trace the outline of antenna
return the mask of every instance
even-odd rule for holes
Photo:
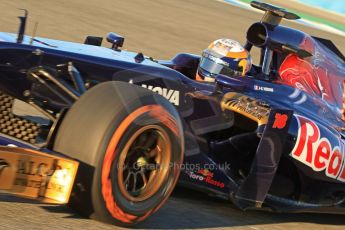
[[[37,28],[38,26],[38,22],[35,22],[35,23],[32,35],[30,42],[30,45],[32,45],[34,40],[34,38],[36,35]]]
[[[269,24],[273,26],[278,26],[282,19],[283,18],[290,20],[294,20],[299,19],[301,18],[299,16],[284,9],[268,4],[260,2],[255,1],[251,1],[250,5],[254,8],[264,11],[265,11],[265,13],[261,21],[261,22]]]
[[[22,43],[24,37],[26,25],[27,15],[28,17],[28,11],[25,9],[20,9],[20,10],[24,11],[24,16],[20,16],[18,17],[20,21],[19,31],[18,32],[17,43]]]

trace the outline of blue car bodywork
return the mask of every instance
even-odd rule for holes
[[[54,115],[65,113],[74,103],[70,100],[61,100],[60,96],[48,89],[46,85],[53,87],[51,81],[43,82],[31,77],[32,69],[43,67],[50,70],[56,70],[57,74],[66,83],[71,82],[64,77],[62,64],[72,63],[83,81],[86,89],[104,81],[122,81],[141,86],[162,95],[176,107],[184,123],[186,144],[184,166],[179,180],[180,184],[231,200],[241,209],[260,208],[282,211],[344,212],[345,205],[344,122],[339,116],[339,106],[327,102],[317,95],[312,95],[300,89],[277,82],[268,75],[262,75],[264,62],[261,66],[254,66],[252,71],[245,77],[234,77],[218,75],[214,83],[199,82],[194,79],[199,60],[199,56],[183,53],[179,54],[171,60],[155,60],[137,53],[91,45],[25,36],[22,42],[18,43],[16,34],[0,33],[0,90],[3,95],[29,103],[33,102],[42,110]],[[47,125],[38,125],[40,131],[33,137],[19,136],[9,130],[0,129],[0,145],[6,146],[11,145],[53,154],[51,147],[59,122],[57,118]],[[278,25],[275,29],[266,34],[274,43],[271,47],[269,41],[261,46],[264,57],[267,46],[276,52],[278,43],[290,45],[290,50],[285,52],[297,52],[301,38],[306,34]],[[334,57],[336,52],[324,46]],[[255,45],[256,40],[247,46]],[[294,35],[287,37],[287,32]],[[260,26],[266,23],[259,22]]]

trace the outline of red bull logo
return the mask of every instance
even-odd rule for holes
[[[344,155],[342,149],[342,144],[338,142],[336,145],[332,145],[329,140],[325,137],[321,136],[319,127],[312,121],[306,118],[301,116],[297,116],[297,120],[299,125],[299,129],[295,147],[292,151],[291,156],[295,159],[310,167],[315,171],[320,172],[324,172],[326,176],[340,181],[345,182],[345,174]]]

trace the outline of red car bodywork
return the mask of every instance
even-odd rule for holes
[[[304,91],[311,95],[320,97],[334,107],[339,112],[339,116],[344,120],[343,111],[345,107],[343,102],[344,98],[344,90],[345,70],[344,65],[341,60],[337,57],[328,49],[311,37],[307,35],[304,40],[299,46],[313,55],[311,57],[303,59],[294,54],[289,54],[282,63],[279,69],[279,73],[280,77],[279,81],[283,83]]]

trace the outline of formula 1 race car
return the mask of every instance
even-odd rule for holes
[[[0,190],[13,194],[37,199],[47,202],[70,205],[84,215],[106,222],[129,226],[144,220],[159,209],[169,197],[176,183],[230,200],[242,210],[252,209],[285,212],[312,212],[345,213],[344,100],[345,58],[332,42],[280,25],[281,19],[296,20],[298,16],[281,8],[253,1],[252,6],[265,12],[261,21],[253,24],[248,30],[245,48],[249,51],[254,47],[261,49],[261,59],[259,65],[253,65],[246,77],[217,75],[213,83],[194,80],[201,56],[184,53],[177,54],[172,60],[155,60],[142,54],[121,50],[125,39],[116,33],[109,33],[106,40],[112,44],[111,48],[100,47],[103,38],[88,36],[83,44],[34,37],[24,36],[27,12],[21,18],[18,35],[0,32]]]

